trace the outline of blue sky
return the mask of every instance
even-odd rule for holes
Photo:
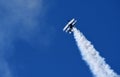
[[[92,74],[89,69],[85,62],[83,61],[72,34],[70,35],[66,33],[63,32],[62,29],[71,18],[76,18],[78,22],[77,21],[76,27],[86,36],[88,40],[90,40],[95,47],[100,53],[100,55],[104,57],[106,61],[116,73],[120,74],[120,58],[119,54],[120,54],[119,50],[120,36],[119,37],[120,29],[119,31],[120,19],[120,1],[118,0],[97,0],[99,1],[93,0],[50,0],[52,1],[46,0],[1,0],[0,3],[0,58],[0,77],[93,77]]]

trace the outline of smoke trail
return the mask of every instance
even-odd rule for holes
[[[90,69],[95,77],[120,77],[120,76],[119,76],[112,70],[108,64],[106,64],[105,59],[100,56],[98,51],[96,51],[96,50],[93,45],[92,45],[90,41],[88,41],[85,37],[80,31],[75,28],[73,30],[75,41],[76,39],[77,45],[78,47],[81,52],[81,54],[83,58],[83,59],[88,65]]]

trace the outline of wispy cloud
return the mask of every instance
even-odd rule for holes
[[[13,77],[12,73],[11,75],[11,70],[10,70],[7,62],[3,59],[1,60],[0,61],[0,77]]]
[[[39,31],[39,28],[41,28],[40,21],[37,20],[41,18],[43,14],[43,9],[42,11],[43,7],[42,8],[43,4],[43,0],[0,0],[0,10],[1,8],[0,13],[0,77],[13,77],[15,76],[11,73],[11,69],[9,67],[9,63],[5,60],[7,54],[8,56],[8,53],[11,53],[11,49],[13,48],[13,41],[17,38],[21,38],[27,40],[31,37],[38,31]]]

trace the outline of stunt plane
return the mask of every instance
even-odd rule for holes
[[[73,31],[73,29],[77,21],[76,19],[75,21],[74,17],[72,20],[68,22],[68,23],[63,29],[63,31],[69,32],[71,34]]]

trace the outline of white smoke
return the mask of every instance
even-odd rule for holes
[[[83,34],[78,30],[75,28],[73,29],[74,37],[75,39],[78,47],[81,52],[81,54],[83,58],[83,59],[88,65],[91,71],[95,77],[120,77],[120,76],[119,76],[112,70],[108,64],[107,65],[103,57],[100,56],[99,53],[94,47],[91,43],[91,42],[87,40]]]

